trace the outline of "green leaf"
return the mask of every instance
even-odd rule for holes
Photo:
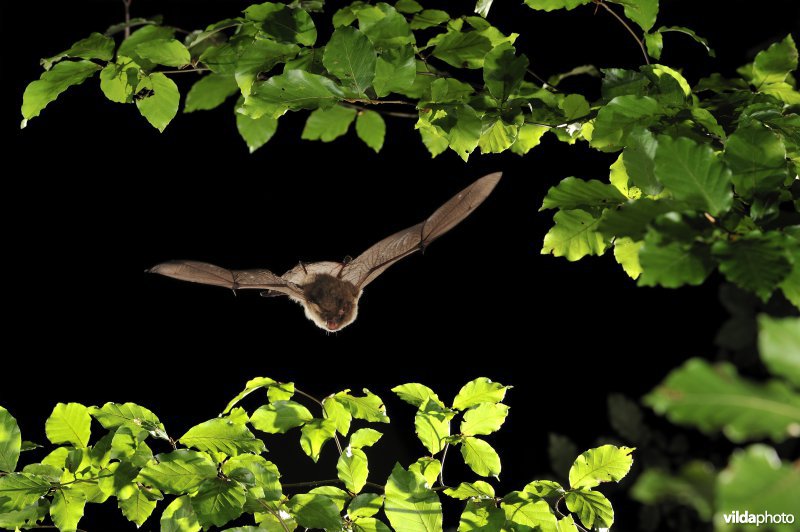
[[[663,185],[658,180],[655,174],[655,158],[658,142],[649,130],[641,128],[634,128],[628,136],[628,143],[624,151],[624,165],[626,172],[633,184],[645,193],[654,196],[660,194],[663,189]]]
[[[641,198],[641,191],[638,187],[632,186],[624,164],[624,153],[621,153],[618,158],[610,167],[609,179],[612,185],[620,191],[625,196],[629,199],[635,200]],[[606,211],[610,212],[614,211]]]
[[[381,2],[374,6],[365,6],[358,10],[357,16],[359,21],[359,28],[379,50],[386,50],[404,45],[413,44],[415,40],[406,18],[390,5]]]
[[[504,497],[501,507],[505,514],[506,519],[512,523],[544,532],[557,532],[557,526],[555,517],[547,502],[538,498],[532,498],[527,494],[519,492],[513,492]]]
[[[221,526],[241,515],[246,498],[245,490],[237,483],[218,478],[203,481],[196,493],[191,496],[191,502],[199,523],[205,528],[211,525]]]
[[[469,382],[462,387],[454,399],[452,407],[458,410],[463,410],[484,403],[499,403],[504,399],[506,393],[511,387],[492,381],[485,377],[480,377]]]
[[[226,99],[238,91],[238,87],[234,78],[230,76],[226,76],[214,73],[211,73],[194,83],[187,95],[184,107],[184,112],[188,113],[200,110],[210,110],[215,108],[222,104]]]
[[[356,116],[356,110],[341,106],[337,106],[327,109],[318,109],[314,111],[309,115],[304,129],[300,138],[307,140],[321,140],[324,142],[329,142],[347,133],[348,129]]]
[[[657,31],[652,33],[645,33],[644,40],[647,52],[649,56],[657,60],[661,59],[661,55],[663,48],[663,37],[660,31]]]
[[[724,157],[725,161],[732,172],[732,180],[736,193],[749,199],[755,194],[772,192],[780,187],[787,177],[786,156],[786,150],[780,136],[763,124],[758,122],[752,122],[738,128],[727,140]]]
[[[250,100],[252,99],[268,105],[282,106],[286,109],[294,110],[299,109],[315,109],[319,107],[329,107],[345,96],[343,92],[334,82],[327,78],[300,70],[289,70],[280,75],[274,76],[262,83],[258,82],[254,84],[251,94],[246,102],[246,106],[250,105]],[[262,113],[255,116],[251,114],[252,118],[259,118]]]
[[[642,269],[639,257],[639,252],[645,242],[641,241],[635,241],[627,237],[615,238],[614,245],[614,256],[617,263],[621,265],[626,274],[635,280],[642,274]]]
[[[380,152],[383,145],[386,131],[386,126],[384,120],[376,111],[366,110],[358,113],[356,121],[356,133],[360,139],[377,153]]]
[[[416,75],[416,64],[413,46],[407,45],[402,47],[396,47],[385,50],[377,59],[375,76],[373,84],[377,96],[383,97],[393,92],[403,92],[411,88],[414,83]]]
[[[614,186],[595,180],[588,181],[572,177],[567,177],[556,186],[549,189],[540,210],[557,208],[562,209],[574,209],[582,207],[608,207],[625,202],[627,198],[618,191]]]
[[[42,59],[41,64],[46,71],[51,69],[54,64],[66,58],[97,59],[104,61],[109,61],[113,58],[115,46],[113,39],[99,33],[94,32],[87,38],[77,41],[67,50],[49,58]]]
[[[469,500],[461,515],[458,528],[458,532],[488,532],[502,530],[506,521],[506,516],[504,510],[496,507],[494,501],[478,500]]]
[[[484,58],[493,48],[491,40],[475,31],[463,32],[451,30],[435,37],[429,41],[428,46],[435,46],[433,55],[453,67],[475,69],[482,68],[484,64]]]
[[[566,492],[558,482],[546,480],[542,480],[540,481],[534,481],[526,485],[523,490],[526,493],[532,494],[540,498],[551,497],[555,495],[561,495]]]
[[[189,497],[184,495],[175,499],[165,508],[160,521],[161,532],[199,532],[201,528]]]
[[[442,463],[437,459],[430,457],[422,457],[409,466],[408,470],[420,474],[427,483],[429,487],[434,485],[442,470]]]
[[[53,496],[53,500],[50,509],[50,516],[55,526],[62,532],[76,532],[78,524],[83,517],[86,500],[80,491],[70,486],[64,486],[56,491]]]
[[[220,452],[228,456],[234,456],[244,453],[254,453],[258,454],[266,450],[263,442],[255,437],[243,424],[235,423],[226,418],[215,418],[195,426],[190,429],[180,438],[180,442],[188,447],[193,447],[201,451],[214,452]]]
[[[773,44],[766,50],[761,51],[757,54],[753,63],[753,77],[752,81],[754,85],[759,86],[766,84],[784,82],[789,74],[798,68],[798,52],[794,41],[791,34],[786,36],[782,41]]]
[[[783,377],[800,389],[800,318],[792,317],[779,319],[764,315],[758,317],[759,333],[758,340],[761,359],[773,374]]]
[[[304,527],[321,529],[340,530],[342,526],[342,521],[337,507],[331,499],[322,495],[310,494],[299,494],[292,497],[287,504],[292,513],[299,524]]]
[[[313,416],[308,409],[299,403],[289,400],[285,401],[278,401],[259,407],[252,415],[250,421],[253,427],[264,432],[271,433],[284,433],[291,429],[302,425],[306,422],[312,420]]]
[[[593,0],[524,0],[525,4],[532,9],[547,11],[552,11],[558,9],[562,9],[571,10],[581,5],[589,4]]]
[[[187,65],[191,62],[191,56],[189,50],[180,42],[174,39],[155,39],[144,42],[136,47],[136,52],[139,57],[146,59],[155,64],[174,67],[180,67]]]
[[[584,526],[590,529],[596,528],[610,528],[614,521],[614,512],[611,504],[605,496],[598,492],[587,489],[579,489],[581,490],[569,491],[566,496],[566,504],[568,509],[572,512],[576,513]]]
[[[510,95],[517,92],[528,67],[528,60],[524,55],[517,58],[514,46],[508,43],[501,43],[484,56],[483,76],[486,87],[494,98],[503,102],[507,101]]]
[[[433,127],[427,127],[421,126],[418,129],[423,143],[433,158],[444,152],[448,148],[449,142],[447,137],[443,136]]]
[[[655,468],[648,468],[640,474],[630,492],[633,499],[645,504],[652,505],[672,501],[694,508],[702,521],[708,521],[712,517],[714,505],[714,484],[716,480],[716,473],[710,464],[696,460],[687,463],[682,467],[677,475],[672,475]]]
[[[269,39],[256,39],[251,44],[244,48],[236,61],[235,74],[236,83],[245,97],[249,96],[253,83],[260,73],[269,71],[279,63],[284,63],[296,57],[301,49],[296,45],[276,42]]]
[[[609,0],[610,2],[624,6],[624,12],[626,17],[634,22],[638,25],[646,32],[650,30],[655,23],[659,8],[659,4],[658,0]]]
[[[144,490],[133,484],[134,491],[132,495],[124,499],[118,499],[118,505],[124,516],[130,521],[136,524],[138,529],[147,520],[154,510],[157,504],[157,500],[148,495]]]
[[[358,519],[354,523],[354,532],[391,532],[391,529],[379,520],[371,517],[363,517]]]
[[[765,384],[755,383],[740,377],[732,365],[725,363],[714,365],[700,359],[691,359],[678,369],[672,371],[662,384],[645,397],[645,403],[661,415],[665,415],[673,423],[693,426],[705,432],[722,431],[732,441],[738,442],[768,437],[777,442],[796,434],[796,427],[800,421],[800,396],[781,381],[771,381]]]
[[[385,494],[384,511],[391,525],[396,532],[442,532],[442,506],[436,493],[426,487],[426,481],[419,473],[404,470],[400,465],[396,464],[385,486]]]
[[[608,246],[607,239],[597,230],[600,219],[585,210],[577,209],[573,210],[560,210],[554,216],[555,224],[545,236],[541,254],[552,254],[557,257],[564,257],[570,261],[575,261],[587,255],[602,255]]]
[[[41,497],[48,492],[51,486],[50,482],[46,479],[36,475],[23,473],[12,473],[0,477],[0,514],[13,510],[20,510],[34,503]]]
[[[191,491],[207,479],[217,477],[217,467],[207,454],[189,450],[181,449],[169,453],[157,455],[157,462],[146,466],[141,471],[137,480],[153,486],[166,493],[181,494]]]
[[[89,410],[84,405],[77,403],[58,403],[49,417],[46,422],[45,427],[47,437],[50,442],[55,444],[64,443],[68,443],[80,448],[84,448],[88,445],[90,433],[91,418],[89,414]]]
[[[356,494],[362,490],[366,483],[369,471],[367,458],[365,454],[361,449],[349,447],[340,455],[337,464],[337,469],[338,477],[349,491]]]
[[[445,494],[451,497],[462,500],[475,498],[482,499],[494,499],[495,495],[494,489],[490,484],[479,480],[472,483],[461,482],[457,488],[449,488],[443,491]]]
[[[18,461],[22,446],[21,433],[16,420],[6,409],[0,406],[0,471],[9,472],[14,472]]]
[[[647,239],[639,252],[639,257],[642,273],[638,280],[638,286],[662,286],[668,288],[676,288],[685,284],[694,285],[700,285],[713,270],[713,264],[708,249],[700,245],[685,245],[679,242],[663,244]]]
[[[180,94],[176,84],[171,79],[160,73],[153,73],[142,78],[136,90],[137,94],[146,92],[147,96],[136,100],[136,104],[141,114],[155,128],[162,132],[176,115],[178,111],[180,100]]]
[[[377,56],[373,45],[363,33],[351,27],[342,27],[335,30],[325,49],[322,60],[325,67],[328,71],[338,77],[346,86],[360,95],[364,95],[366,90],[371,86],[375,77]]]
[[[164,433],[164,427],[154,413],[147,409],[136,404],[132,403],[117,404],[109,401],[100,408],[95,407],[91,407],[90,412],[93,417],[106,429],[112,431],[124,426],[129,428],[135,432],[143,429],[148,431],[155,436],[164,439],[168,439]]]
[[[383,505],[383,496],[375,493],[363,493],[354,497],[347,507],[347,515],[352,519],[363,517],[369,517],[373,516],[379,512]]]
[[[100,73],[100,87],[105,96],[111,101],[118,103],[132,103],[136,88],[139,84],[140,78],[140,68],[129,58],[119,57],[116,63],[110,63],[106,65]]]
[[[627,475],[633,462],[631,454],[634,449],[626,447],[619,447],[612,445],[603,445],[603,446],[588,450],[580,455],[575,461],[569,471],[569,479],[571,488],[575,489],[582,488],[592,488],[604,482],[612,481],[617,482]]]
[[[710,57],[716,57],[715,53],[706,39],[698,35],[692,30],[688,28],[679,26],[669,26],[671,27],[662,26],[656,31],[660,34],[671,32],[677,32],[688,36],[696,42],[704,47]]]
[[[316,495],[320,495],[325,497],[332,501],[336,506],[339,512],[343,511],[346,505],[352,498],[348,492],[340,488],[333,486],[320,486],[311,490],[308,494]]]
[[[287,383],[278,383],[268,388],[267,393],[268,397],[271,402],[291,399],[295,393],[295,387],[294,383],[291,382]]]
[[[413,30],[420,30],[440,25],[450,20],[450,15],[445,11],[434,9],[426,9],[415,14],[410,24],[410,28]]]
[[[262,500],[275,501],[280,500],[282,496],[282,487],[279,481],[280,474],[276,465],[268,461],[261,456],[249,454],[241,454],[226,461],[223,465],[222,471],[225,475],[232,475],[235,471],[243,469],[252,473],[254,484],[248,488],[248,493]]]
[[[317,36],[317,31],[310,15],[302,9],[296,9],[280,4],[268,2],[258,5],[253,5],[244,10],[246,19],[262,23],[262,30],[268,35],[281,42],[298,43],[309,47],[315,44]]]
[[[774,449],[765,445],[753,445],[745,449],[735,450],[727,467],[717,478],[716,522],[724,523],[723,515],[736,511],[743,513],[748,512],[752,515],[767,513],[774,515],[786,514],[797,515],[797,495],[800,490],[800,471],[790,463],[782,462]],[[768,529],[780,532],[790,532],[797,529],[796,523],[769,525]],[[721,530],[740,530],[740,528],[724,527]]]
[[[383,434],[376,430],[368,428],[362,428],[353,433],[350,439],[350,446],[353,448],[363,448],[372,446],[380,440]]]
[[[398,395],[400,399],[416,407],[420,407],[426,403],[429,399],[432,399],[443,407],[444,405],[433,390],[426,386],[418,383],[408,383],[394,387],[391,391]]]
[[[542,135],[551,129],[547,126],[536,125],[528,124],[524,124],[519,128],[516,140],[511,146],[509,150],[518,155],[526,155],[530,150],[539,145]]]
[[[509,408],[505,404],[483,403],[465,412],[460,428],[461,434],[469,436],[480,435],[487,435],[497,431],[502,425],[507,417]]]
[[[481,119],[477,112],[471,107],[467,105],[462,105],[457,107],[452,117],[447,117],[448,122],[442,125],[446,132],[450,148],[454,151],[466,162],[470,155],[479,144],[482,131],[482,124]]]
[[[621,95],[615,97],[607,104],[600,109],[595,120],[590,145],[595,148],[607,151],[624,147],[627,142],[628,135],[636,126],[646,127],[665,111],[655,99],[647,96],[631,95]]]
[[[415,416],[415,431],[420,441],[431,454],[435,454],[443,450],[446,443],[445,439],[450,435],[450,420],[455,416],[453,412],[443,407],[434,401],[428,400],[419,410]]]
[[[495,119],[487,115],[482,122],[481,134],[478,144],[482,153],[501,153],[505,151],[515,142],[517,133],[517,126],[506,124],[500,119]]]
[[[51,102],[57,99],[59,95],[72,86],[80,84],[102,67],[92,62],[84,60],[80,61],[71,61],[59,63],[50,70],[43,73],[39,80],[31,82],[25,89],[21,111],[24,118],[21,127],[25,127],[28,120],[38,116],[43,109]]]
[[[461,443],[461,453],[467,465],[477,474],[484,477],[489,476],[498,477],[501,471],[501,464],[499,456],[492,446],[485,441],[476,437],[466,436]]]
[[[422,11],[423,7],[419,3],[414,0],[398,0],[395,5],[396,10],[408,14],[418,13],[416,12]]]
[[[46,499],[41,499],[36,502],[28,506],[21,510],[7,511],[0,512],[0,528],[6,528],[12,530],[32,528],[39,525],[39,522],[43,520],[49,513],[49,501]]]
[[[135,31],[126,39],[121,43],[117,51],[117,58],[126,57],[130,58],[144,70],[149,71],[155,67],[155,64],[138,54],[137,49],[141,44],[154,40],[172,39],[176,30],[172,28],[154,25],[147,25]]]
[[[658,137],[658,144],[655,156],[655,176],[672,194],[676,199],[684,201],[697,208],[716,216],[729,210],[732,202],[731,177],[730,172],[715,155],[710,147],[698,144],[686,137],[675,138],[663,135]]]
[[[236,113],[236,119],[237,129],[240,135],[246,141],[250,153],[254,152],[268,142],[276,132],[278,125],[278,120],[267,115],[254,119],[246,115],[240,113]]]
[[[719,262],[719,269],[728,280],[745,289],[755,293],[765,302],[769,299],[771,295],[781,282],[791,273],[792,265],[786,254],[786,240],[782,234],[775,232],[753,232],[738,239],[729,241],[719,240],[712,247],[712,253]]]
[[[337,426],[335,422],[329,419],[315,419],[306,423],[301,430],[301,434],[300,443],[303,450],[314,462],[318,461],[322,446],[330,439],[334,437]]]
[[[346,407],[337,401],[332,396],[324,399],[323,402],[323,407],[326,419],[328,419],[335,423],[336,429],[341,435],[346,436],[349,431],[352,419],[350,412]]]
[[[257,390],[269,387],[277,383],[276,381],[267,377],[257,377],[247,381],[245,388],[230,401],[222,413],[223,415],[229,413],[239,402],[250,394]]]
[[[362,397],[353,396],[345,392],[341,392],[335,395],[335,399],[348,409],[354,418],[375,422],[389,423],[389,418],[386,414],[386,410],[382,400],[376,395],[365,388],[362,390],[365,395]]]

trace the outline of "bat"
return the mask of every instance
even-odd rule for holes
[[[261,290],[263,296],[287,296],[304,307],[306,317],[325,331],[338,331],[352,323],[357,317],[359,301],[365,287],[393,264],[417,251],[421,251],[464,219],[487,198],[503,175],[498,172],[480,178],[445,203],[424,221],[394,234],[376,243],[354,259],[341,262],[326,261],[310,263],[301,262],[294,268],[279,276],[266,269],[230,270],[209,263],[179,260],[161,263],[145,271],[181,280],[222,287],[234,290],[249,289]]]

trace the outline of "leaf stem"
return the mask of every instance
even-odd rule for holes
[[[293,483],[281,483],[282,487],[294,488],[295,487],[302,487],[317,486],[333,484],[343,484],[343,481],[339,479],[325,479],[327,480],[312,481]],[[384,486],[373,482],[367,481],[365,485],[384,491]]]
[[[602,7],[621,23],[636,41],[639,46],[644,58],[646,64],[650,64],[649,58],[643,42],[629,25],[625,22],[626,21],[615,12],[602,0],[592,0],[595,4]]]
[[[394,117],[418,119],[419,115],[414,113],[410,113],[395,111],[390,111],[379,109],[374,110],[382,115]],[[361,111],[368,110],[366,107],[345,102],[344,101],[341,105],[345,107],[355,109]]]
[[[185,69],[167,70],[157,71],[157,73],[168,74],[196,73],[200,73],[207,72],[211,70],[210,68],[200,67],[202,68],[191,68]]]
[[[124,38],[127,39],[129,38],[131,33],[130,30],[131,15],[130,14],[130,7],[133,0],[123,0],[124,10],[125,25],[124,30]]]
[[[447,442],[444,447],[441,462],[440,470],[438,478],[441,487],[447,487],[444,481],[443,472],[448,449],[449,449],[449,442]]]
[[[566,516],[559,508],[559,504],[566,498],[563,494],[556,502],[554,506],[555,511],[561,518],[565,518]],[[577,527],[580,532],[589,532],[589,531],[577,523],[573,521],[574,525]]]
[[[325,410],[323,402],[317,398],[295,387],[295,393],[299,394],[315,402],[322,409],[323,417],[327,419],[327,414]],[[338,436],[334,430],[334,440],[338,450],[340,457],[343,453],[343,449],[339,440]]]
[[[403,105],[412,106],[416,107],[416,104],[412,102],[401,100],[378,100],[358,98],[346,98],[342,101],[349,103],[358,103],[370,105],[379,105],[386,104]]]

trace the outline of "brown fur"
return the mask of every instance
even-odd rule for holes
[[[311,282],[303,286],[303,292],[309,307],[323,322],[334,325],[333,330],[348,324],[355,318],[358,290],[351,283],[327,274],[317,274]]]

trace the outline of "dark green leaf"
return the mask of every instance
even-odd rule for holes
[[[797,69],[798,63],[798,52],[791,34],[779,42],[773,44],[766,50],[761,51],[757,54],[753,64],[753,84],[757,86],[762,86],[763,84],[780,83],[785,81],[789,73]]]
[[[786,158],[786,150],[780,136],[775,133],[765,125],[758,122],[752,122],[738,128],[727,140],[724,158],[732,172],[732,181],[737,194],[749,199],[755,194],[772,192],[781,186],[787,177]]]
[[[250,93],[254,82],[260,73],[269,71],[276,65],[295,58],[300,50],[296,44],[279,43],[269,39],[257,39],[243,49],[236,62],[235,73],[235,79],[244,96],[247,97]]]
[[[729,210],[732,202],[731,177],[730,172],[715,155],[710,147],[698,144],[688,138],[675,138],[663,135],[658,137],[658,144],[655,157],[655,176],[671,193],[677,199],[683,201],[696,208],[716,216]]]
[[[238,483],[218,478],[203,481],[196,493],[191,496],[192,506],[199,522],[204,527],[209,527],[210,525],[221,526],[241,515],[246,498],[245,491]]]
[[[464,102],[468,100],[474,92],[473,88],[470,85],[451,78],[438,78],[430,84],[430,101],[433,103],[441,103]]]
[[[226,418],[216,418],[195,426],[190,429],[180,438],[180,442],[189,447],[193,447],[202,451],[215,452],[220,452],[228,456],[234,456],[244,453],[260,453],[265,451],[264,443],[253,435],[244,425],[233,422]]]
[[[450,20],[450,17],[448,13],[444,11],[435,9],[426,9],[415,14],[410,24],[410,28],[413,30],[418,30],[425,29],[439,25]]]
[[[59,95],[70,87],[81,83],[98,71],[101,67],[92,62],[83,60],[79,61],[60,62],[50,70],[43,73],[39,80],[31,82],[25,89],[21,111],[24,118],[21,127],[25,127],[28,120],[38,116],[43,109],[51,102],[57,99]]]
[[[678,369],[672,371],[662,384],[645,397],[645,403],[658,413],[667,416],[671,422],[682,425],[691,425],[705,432],[722,431],[731,440],[738,442],[769,437],[775,441],[782,441],[797,433],[795,428],[800,421],[800,396],[781,381],[772,381],[765,384],[756,383],[740,377],[734,367],[727,363],[712,365],[701,359],[691,359]]]
[[[710,57],[715,57],[716,55],[709,43],[705,38],[699,36],[692,30],[688,28],[679,26],[669,26],[671,27],[662,26],[656,31],[661,34],[671,32],[675,32],[684,34],[692,38],[696,42],[704,47]]]
[[[647,239],[639,252],[639,257],[642,273],[638,280],[639,286],[654,286],[658,285],[669,288],[675,288],[685,284],[694,285],[699,285],[706,279],[713,269],[713,263],[708,249],[699,245],[688,245],[678,242],[674,242],[667,244],[659,243],[652,239]]]
[[[423,7],[419,3],[414,0],[398,0],[395,5],[396,10],[407,14],[411,14],[416,13],[423,10]]]
[[[587,489],[581,489],[568,492],[566,496],[566,504],[568,509],[572,512],[578,514],[580,520],[584,526],[590,529],[599,528],[610,528],[614,521],[614,512],[611,504],[605,496],[598,492]]]
[[[320,140],[324,142],[329,142],[347,133],[348,129],[356,116],[356,110],[341,106],[337,106],[327,109],[318,109],[314,111],[309,115],[304,129],[302,133],[301,138],[308,140]]]
[[[573,177],[569,177],[562,180],[557,186],[550,188],[543,202],[541,210],[557,208],[564,209],[574,209],[582,207],[608,207],[625,202],[627,198],[611,185],[603,183],[597,180],[584,180]]]
[[[381,2],[374,6],[366,6],[358,10],[359,29],[367,36],[378,50],[388,50],[405,45],[414,44],[414,38],[406,18],[390,5]]]
[[[676,209],[677,205],[669,201],[643,198],[626,203],[618,209],[605,211],[600,221],[598,228],[600,232],[609,237],[629,237],[636,241],[643,238],[650,223],[658,216]]]
[[[719,268],[728,280],[747,290],[756,293],[765,303],[777,287],[791,273],[792,265],[787,257],[785,248],[786,244],[785,237],[778,232],[753,232],[743,237],[729,241],[716,241],[712,248],[713,255],[719,262]]]
[[[187,65],[191,62],[191,56],[188,49],[180,42],[174,39],[153,39],[142,43],[136,47],[136,54],[140,57],[156,64],[174,67],[180,67]]]
[[[609,0],[610,2],[624,6],[625,16],[640,26],[646,32],[650,30],[655,23],[659,8],[659,0]]]
[[[267,104],[293,110],[300,109],[315,109],[319,107],[329,107],[345,96],[343,92],[334,82],[327,78],[300,70],[288,70],[282,74],[271,78],[265,82],[254,84],[250,97],[246,103],[246,107],[250,105],[251,99]],[[260,119],[261,114],[251,117]]]
[[[439,35],[430,40],[428,46],[435,46],[433,55],[450,65],[459,68],[467,68],[474,69],[483,68],[484,58],[493,47],[491,40],[475,31],[468,32],[452,31]]]
[[[184,107],[184,112],[188,113],[199,110],[208,110],[216,108],[220,105],[229,97],[238,91],[238,87],[233,77],[211,73],[194,83],[187,95]]]
[[[66,58],[97,59],[104,61],[109,61],[113,58],[115,46],[113,39],[99,33],[94,32],[87,38],[77,41],[68,49],[52,57],[40,60],[44,70],[50,70],[54,64]]]
[[[716,473],[711,465],[705,462],[697,461],[692,461],[682,466],[679,474],[671,475],[655,468],[647,469],[640,474],[631,490],[631,497],[638,501],[649,505],[661,503],[668,501],[675,501],[695,509],[702,520],[706,521],[710,519],[713,513],[714,501],[714,484],[716,480]]]
[[[360,95],[364,95],[366,90],[371,86],[375,77],[377,56],[373,45],[363,33],[351,27],[342,27],[335,31],[325,48],[322,61],[327,70],[339,78],[346,86]]]
[[[524,55],[517,57],[514,47],[508,43],[502,43],[494,48],[485,56],[483,68],[483,76],[486,87],[494,98],[503,102],[507,100],[511,94],[516,92],[519,88],[528,66],[528,60]]]
[[[16,420],[6,409],[0,406],[0,471],[11,472],[15,470],[20,455],[22,444],[21,433]]]
[[[336,530],[340,530],[342,526],[342,521],[339,514],[339,510],[332,500],[325,496],[313,494],[300,494],[292,497],[287,504],[289,508],[299,524],[304,527],[309,528]]]
[[[268,35],[279,41],[300,44],[307,46],[312,46],[316,43],[317,31],[309,13],[301,9],[294,9],[282,4],[267,2],[262,4],[250,6],[244,11],[247,19],[262,23],[262,30]]]
[[[657,100],[647,96],[624,95],[617,96],[607,104],[601,108],[595,120],[594,127],[590,144],[594,147],[602,150],[617,149],[626,145],[629,133],[637,126],[646,127],[657,117],[665,112]]]
[[[442,532],[442,507],[437,494],[426,487],[426,481],[419,473],[404,470],[400,465],[396,464],[385,486],[385,494],[384,511],[395,532]]]
[[[589,4],[593,0],[524,0],[527,6],[533,9],[547,11],[552,11],[558,9],[562,9],[571,10],[581,5]]]
[[[410,88],[414,82],[416,74],[416,65],[413,46],[409,45],[401,47],[397,47],[386,50],[377,58],[375,77],[373,83],[376,93],[380,98],[392,92],[402,92]]]
[[[277,119],[267,115],[254,119],[246,115],[240,113],[236,113],[236,121],[238,132],[247,144],[251,154],[268,142],[276,132],[278,124]]]
[[[169,39],[173,38],[175,30],[172,28],[154,25],[147,25],[135,31],[126,39],[121,43],[117,53],[118,59],[124,57],[130,58],[144,69],[148,71],[154,68],[155,64],[141,56],[137,52],[138,46],[150,41],[156,40]]]
[[[152,125],[162,133],[178,112],[180,100],[180,95],[177,85],[168,77],[160,73],[153,73],[142,78],[136,90],[137,94],[146,93],[147,95],[135,101],[140,112],[148,121]]]
[[[649,130],[642,128],[634,128],[628,136],[627,145],[624,151],[624,164],[626,172],[633,184],[645,193],[654,196],[659,194],[664,188],[655,175],[655,156],[658,142],[654,136]]]

